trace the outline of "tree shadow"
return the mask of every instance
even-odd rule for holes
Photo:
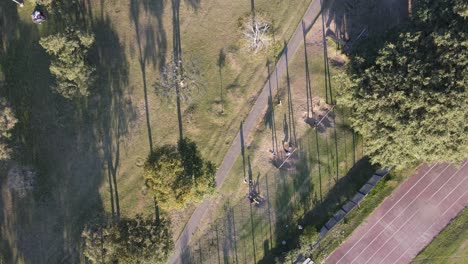
[[[158,65],[161,70],[165,63],[167,44],[166,33],[164,29],[163,22],[164,1],[161,0],[153,1],[146,0],[142,1],[132,0],[130,3],[130,17],[134,24],[138,49],[138,53],[140,69],[142,76],[143,88],[144,92],[145,112],[149,145],[150,151],[153,149],[153,142],[150,118],[148,96],[148,90],[146,72],[146,67],[148,63],[152,63],[153,66]],[[142,9],[146,12],[150,12],[156,19],[157,29],[156,37],[153,29],[153,25],[148,22],[144,23],[142,29],[140,14]]]
[[[333,104],[335,103],[332,92],[331,82],[330,71],[328,53],[327,41],[326,37],[325,28],[325,19],[323,13],[323,7],[322,2],[321,0],[322,10],[322,14],[321,18],[322,24],[322,34],[324,59],[324,82],[326,98],[326,102],[329,104]]]
[[[267,61],[268,79],[267,77],[269,89],[268,103],[268,107],[263,119],[265,125],[266,125],[271,129],[272,145],[271,151],[274,156],[278,154],[278,143],[276,129],[275,115],[274,106],[273,96],[271,82],[270,61]]]
[[[225,227],[225,237],[223,241],[223,257],[224,263],[229,263],[229,259],[233,258],[237,264],[238,260],[237,241],[237,233],[236,229],[234,209],[228,203],[225,207],[225,217],[223,223]],[[234,257],[230,256],[234,253]]]
[[[293,103],[292,90],[290,82],[289,68],[288,55],[287,57],[288,51],[287,42],[284,42],[284,50],[286,70],[287,91],[288,99],[288,120],[289,126],[291,129],[291,138],[288,143],[289,143],[289,146],[293,146],[296,147],[297,145],[296,131],[294,113]]]
[[[361,159],[348,171],[346,175],[339,179],[332,189],[329,190],[323,201],[315,206],[314,209],[308,212],[302,217],[301,222],[304,226],[309,225],[313,225],[318,230],[327,222],[330,217],[334,215],[345,202],[354,196],[357,191],[361,188],[372,175],[374,171],[374,167],[370,163],[367,157]]]
[[[171,0],[172,6],[171,4],[172,11],[173,41],[173,58],[174,62],[177,67],[177,71],[183,71],[182,66],[183,65],[182,60],[182,48],[180,32],[180,20],[179,16],[180,12],[180,0]],[[181,89],[179,83],[176,83],[175,87],[176,91],[176,107],[178,120],[179,136],[180,139],[183,139],[183,126],[181,105],[180,90]]]
[[[311,117],[313,120],[314,116],[312,101],[312,91],[310,75],[308,58],[307,49],[306,37],[307,33],[304,21],[302,21],[303,40],[304,50],[305,71],[306,81],[305,90],[306,88],[306,99],[307,103],[306,105],[307,109],[306,120],[309,120]]]
[[[199,8],[201,4],[201,0],[185,0],[186,4],[188,4],[190,8],[195,9],[193,10],[198,10],[198,8]],[[181,0],[177,0],[179,1]]]
[[[92,55],[96,60],[97,70],[100,74],[97,81],[99,85],[96,89],[97,93],[88,106],[92,114],[98,118],[101,124],[98,132],[102,137],[101,141],[108,174],[109,187],[111,195],[111,205],[112,209],[115,207],[115,215],[113,210],[113,215],[116,219],[120,219],[120,213],[119,196],[117,182],[117,178],[120,161],[120,148],[122,141],[122,137],[129,133],[129,126],[132,126],[137,117],[136,111],[132,105],[129,95],[132,91],[126,91],[128,83],[128,64],[120,46],[119,38],[115,32],[110,26],[108,19],[102,20],[98,19],[94,25],[94,31],[96,35],[96,49]]]
[[[182,49],[180,29],[180,0],[171,0],[172,17],[173,35],[173,56],[172,58],[179,71],[184,72],[183,66]],[[176,83],[175,87],[176,93],[176,105],[178,120],[179,134],[179,138],[183,140],[183,126],[181,104],[181,88],[179,83]],[[191,7],[196,10],[197,10],[200,4],[200,0],[186,0],[185,2]]]
[[[272,248],[269,255],[264,256],[258,263],[272,263],[276,257],[281,256],[288,251],[295,248],[299,245],[299,237],[303,230],[296,228],[296,223],[303,227],[311,226],[319,230],[339,209],[347,200],[353,196],[356,192],[367,180],[373,173],[374,169],[366,158],[362,159],[352,168],[348,172],[344,177],[340,178],[334,187],[330,189],[322,201],[315,201],[312,207],[308,205],[314,186],[310,185],[310,189],[304,187],[304,196],[298,196],[299,203],[290,203],[286,206],[283,206],[283,215],[277,215],[281,218],[277,222],[275,237],[278,242],[276,247]],[[279,185],[278,189],[280,195],[276,197],[277,203],[284,203],[284,199],[292,199],[294,193],[284,185]],[[304,213],[297,222],[293,222],[293,217],[292,212],[304,206],[309,206],[309,210]],[[303,159],[305,167],[301,168],[302,172],[308,173],[307,167],[310,162],[305,158]],[[300,184],[306,186],[298,180],[293,183],[296,185]],[[311,184],[306,177],[306,183]],[[286,242],[283,246],[282,240]]]
[[[218,56],[217,64],[219,72],[220,82],[220,102],[222,109],[221,108],[221,113],[225,112],[224,111],[224,106],[223,87],[223,81],[222,70],[225,66],[226,59],[226,55],[224,51],[224,49],[220,49]]]
[[[357,41],[360,34],[365,30],[374,38],[382,34],[393,27],[407,20],[409,15],[408,4],[408,0],[377,1],[361,0],[338,0],[334,1],[327,1],[322,5],[323,14],[326,20],[325,24],[326,28],[325,34],[335,39],[342,45],[347,42],[353,44]]]
[[[245,144],[243,132],[243,123],[241,120],[239,132],[240,138],[241,150],[243,169],[243,177],[244,183],[247,183],[246,165],[245,150]]]
[[[290,141],[289,130],[290,130],[289,127],[287,118],[285,112],[283,119],[283,129],[284,137],[282,141],[282,147],[284,147],[284,144]]]
[[[14,29],[19,34],[3,39],[4,55],[0,61],[1,68],[5,70],[6,87],[1,89],[1,95],[6,97],[12,104],[20,123],[15,131],[15,137],[20,144],[15,160],[18,164],[33,165],[38,171],[34,192],[22,199],[7,189],[5,185],[0,186],[2,197],[8,197],[8,204],[4,202],[0,203],[0,229],[2,240],[9,241],[1,245],[1,252],[7,252],[7,263],[23,262],[28,263],[79,263],[81,258],[80,249],[81,233],[86,223],[97,215],[104,214],[99,188],[105,179],[103,171],[107,168],[112,179],[114,199],[118,199],[116,180],[119,163],[120,138],[128,132],[129,124],[135,118],[131,102],[125,98],[128,71],[126,62],[116,34],[106,19],[95,23],[96,41],[89,57],[97,69],[97,83],[92,87],[89,99],[70,102],[53,93],[50,88],[53,80],[49,72],[49,59],[38,43],[40,35],[35,25],[21,22],[16,15],[9,15],[11,19],[15,19]],[[8,8],[3,7],[7,4],[3,1],[0,5],[0,17],[4,17]],[[2,169],[2,174],[6,174],[7,168]],[[17,10],[8,10],[14,14]],[[35,67],[29,67],[33,61]]]
[[[137,41],[139,52],[142,48],[141,54],[139,54],[140,64],[142,59],[145,64],[150,63],[154,66],[158,66],[160,70],[165,65],[167,52],[167,34],[164,28],[163,18],[165,5],[165,0],[139,0],[141,1],[131,0],[130,5],[130,17],[135,26],[135,31],[137,35]],[[151,16],[147,16],[148,12]],[[153,18],[157,20],[153,22]]]
[[[290,234],[296,229],[296,225],[294,221],[294,212],[298,210],[303,210],[304,213],[311,207],[310,196],[314,190],[314,186],[310,179],[312,169],[310,166],[312,159],[306,151],[303,151],[304,148],[301,140],[299,140],[298,157],[295,166],[295,171],[289,173],[281,172],[278,176],[280,179],[276,186],[275,209],[275,232],[272,238],[275,242],[276,247],[270,249],[270,254],[265,256],[258,263],[271,263],[274,257],[290,248],[292,242],[290,239]]]

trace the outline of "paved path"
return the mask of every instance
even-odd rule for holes
[[[405,182],[372,213],[360,227],[356,229],[348,240],[344,243],[327,258],[326,263],[356,263],[363,264],[370,263],[375,264],[392,263],[409,263],[449,222],[455,216],[468,204],[468,160],[459,167],[447,164],[423,165],[417,170],[416,174],[412,176]]]
[[[298,24],[295,31],[287,45],[287,48],[278,61],[274,70],[271,75],[270,80],[267,79],[265,84],[253,107],[245,120],[243,126],[243,135],[246,140],[250,134],[254,129],[258,121],[263,115],[267,107],[270,86],[273,94],[277,88],[276,77],[279,79],[285,74],[287,68],[288,58],[292,58],[294,54],[303,42],[302,22]],[[169,259],[168,263],[181,263],[181,253],[189,242],[193,234],[197,229],[200,222],[208,210],[212,201],[206,198],[202,203],[198,205],[183,230],[179,238],[175,244],[174,254]],[[240,140],[240,133],[238,133],[223,160],[216,174],[216,184],[218,189],[221,187],[236,159],[240,154],[241,149]],[[321,9],[320,0],[312,0],[302,19],[305,23],[306,29],[309,29],[319,14]]]

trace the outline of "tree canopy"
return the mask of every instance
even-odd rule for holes
[[[183,208],[188,204],[194,204],[200,202],[205,194],[213,193],[215,185],[215,167],[211,162],[203,160],[199,151],[195,143],[186,138],[179,140],[177,147],[172,145],[164,145],[153,150],[149,155],[144,167],[144,176],[146,185],[154,196],[161,209],[166,210]]]
[[[88,261],[92,263],[165,263],[173,248],[173,244],[168,221],[164,219],[157,222],[150,218],[143,218],[140,214],[133,219],[121,219],[118,223],[107,222],[88,226],[83,232],[82,236],[84,240],[84,254]]]
[[[10,141],[12,136],[11,132],[17,122],[15,115],[10,107],[8,103],[4,98],[0,98],[0,160],[6,160],[10,158],[11,152]]]
[[[419,162],[433,162],[438,161],[459,162],[468,157],[468,93],[467,89],[468,67],[468,29],[467,25],[468,6],[463,0],[446,0],[436,1],[422,0],[416,2],[411,22],[402,29],[397,37],[386,42],[378,51],[376,56],[354,56],[349,76],[342,75],[337,78],[341,84],[340,102],[352,109],[351,119],[352,125],[356,131],[363,135],[365,141],[364,150],[370,157],[372,162],[387,166],[394,165],[401,168]]]
[[[56,83],[53,89],[65,98],[70,99],[88,95],[90,86],[94,80],[93,75],[95,69],[87,64],[86,58],[89,48],[94,44],[94,35],[71,28],[67,28],[64,33],[59,33],[41,38],[40,44],[51,57],[50,72],[56,77]]]

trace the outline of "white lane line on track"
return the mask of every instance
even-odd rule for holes
[[[422,177],[414,184],[413,185],[391,208],[371,227],[365,232],[357,242],[355,242],[353,246],[335,263],[338,263],[355,247],[364,237],[369,231],[370,230],[374,228],[388,213],[403,199],[414,187],[416,187],[419,182],[427,176],[438,163],[436,163],[430,167]]]
[[[468,190],[461,196],[445,211],[444,212],[439,218],[442,218],[453,206],[457,205],[458,200],[465,197],[468,192]],[[412,248],[415,244],[412,244],[414,245],[410,247],[405,250],[396,261],[397,262],[400,258],[404,256],[408,250]],[[437,223],[437,221],[430,226],[430,227],[426,229],[423,233],[418,239],[418,242],[424,234],[431,228],[432,228],[433,225]]]
[[[453,173],[448,180],[445,181],[437,190],[437,191],[432,194],[426,201],[428,201],[434,197],[437,193],[439,193],[442,188],[456,175],[466,166],[466,161],[460,168],[460,169]],[[394,236],[400,229],[404,227],[404,225],[409,221],[405,221],[405,224],[401,225],[397,230],[397,231],[392,234],[374,253],[365,263],[368,263],[380,249],[385,246],[390,239],[394,237]],[[437,206],[438,206],[462,183],[467,179],[465,178],[458,184],[454,187],[450,193],[441,200]],[[415,213],[412,214],[411,218],[418,212],[422,209],[418,209]],[[364,250],[368,248],[367,247],[357,256],[359,257]],[[390,224],[399,217],[398,215]],[[383,233],[388,226],[387,224],[386,228],[380,233]],[[375,237],[377,238],[380,234]]]
[[[391,222],[386,224],[385,228],[376,235],[374,237],[371,242],[367,243],[366,247],[364,249],[360,250],[360,253],[350,261],[353,263],[375,240],[387,229],[389,225],[395,221],[401,214],[408,209],[408,207],[412,205],[422,193],[424,193],[426,189],[434,183],[443,173],[446,169],[450,167],[450,164],[449,164],[433,179],[432,179],[430,183],[425,186],[423,190],[418,193],[416,197],[412,199],[408,205],[396,216],[395,216]],[[388,210],[386,214],[383,216],[386,216],[396,204],[395,204],[392,208]],[[383,218],[383,217],[377,222],[378,224]],[[364,237],[365,236],[362,236],[360,240]],[[400,199],[397,203],[399,203]],[[366,235],[368,232],[367,230]]]
[[[413,212],[409,218],[393,233],[395,233],[399,232],[408,222],[412,220],[415,215],[420,211],[416,210],[418,211]],[[394,235],[390,236],[380,248],[376,250],[372,256],[368,258],[368,261],[366,261],[367,264],[369,260],[371,260],[378,251],[393,237],[393,236]]]
[[[451,195],[454,190],[457,189],[460,184],[464,182],[467,178],[464,179],[464,180],[459,183],[456,187],[452,189],[452,191],[443,198],[437,205],[437,207],[441,205],[444,200],[448,198],[447,197]],[[468,191],[467,189],[459,198],[445,211],[439,217],[439,218],[444,215],[445,215],[446,212],[458,202],[461,198],[465,196]],[[398,246],[396,246],[379,262],[379,264],[383,262],[397,247]],[[436,223],[438,222],[436,220],[433,224],[422,233],[423,234]],[[400,258],[412,247],[410,247],[405,250],[405,252],[398,258]],[[418,210],[419,212],[419,209]]]

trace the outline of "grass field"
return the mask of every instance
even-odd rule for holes
[[[214,1],[191,1],[194,5],[182,4],[180,10],[180,23],[182,48],[184,56],[192,56],[201,68],[206,84],[206,89],[202,91],[190,102],[183,102],[183,123],[185,135],[193,139],[198,145],[205,157],[219,164],[237,132],[238,124],[248,113],[250,103],[256,95],[266,76],[266,71],[263,70],[264,60],[263,56],[252,57],[242,50],[237,25],[238,18],[246,14],[250,9],[250,2]],[[150,212],[153,207],[152,200],[141,194],[142,181],[138,166],[145,157],[148,149],[148,126],[151,131],[153,144],[174,143],[177,139],[177,124],[175,103],[156,97],[151,86],[156,80],[158,71],[164,61],[170,59],[172,47],[172,27],[171,6],[170,2],[146,1],[132,1],[129,7],[127,1],[119,1],[118,11],[113,4],[107,3],[92,10],[98,15],[102,8],[114,27],[124,49],[129,66],[128,73],[130,81],[128,85],[132,90],[131,100],[137,113],[137,131],[132,132],[131,136],[136,138],[130,141],[125,151],[127,158],[119,164],[117,183],[120,192],[128,194],[120,198],[124,214],[132,215],[139,212]],[[272,4],[268,1],[256,1],[255,5],[257,9],[268,14],[277,26],[277,38],[287,40],[302,14],[299,10],[307,6],[309,0],[295,0],[295,4],[280,2]],[[174,235],[178,234],[179,226],[183,225],[192,208],[188,208],[187,212],[175,213],[173,224],[175,228]],[[226,54],[226,62],[223,68],[216,66],[221,49]],[[102,192],[105,206],[109,210],[110,197],[104,186]],[[224,95],[224,112],[221,114],[220,95],[221,83]],[[144,101],[145,86],[147,86],[149,102],[147,107]],[[121,17],[121,13],[130,8],[130,16]],[[145,108],[149,109],[149,122],[145,122]],[[143,69],[140,64],[141,59],[146,63]]]
[[[324,119],[322,125],[315,130],[307,123],[307,105],[305,85],[306,75],[304,51],[301,47],[294,58],[290,58],[289,76],[280,80],[280,89],[274,99],[274,108],[267,111],[265,118],[258,126],[254,136],[245,140],[245,153],[239,157],[228,178],[219,192],[219,196],[208,217],[183,255],[184,261],[192,263],[217,263],[218,261],[248,263],[274,263],[274,258],[297,245],[298,224],[319,228],[339,209],[340,205],[353,195],[372,174],[374,169],[362,155],[362,140],[352,132],[346,119],[346,110],[337,106],[332,114]],[[326,104],[325,79],[321,26],[319,21],[310,31],[307,37],[307,53],[309,74],[312,81],[312,89],[315,119],[319,120],[331,106]],[[259,205],[249,203],[246,197],[249,192],[248,184],[243,183],[243,177],[253,180],[253,187],[260,195],[262,200]],[[331,76],[341,69],[344,58],[333,47],[329,47],[328,56],[337,66],[331,68]],[[279,171],[278,167],[286,157],[281,141],[290,142],[299,148]],[[273,165],[271,150],[275,148],[278,141],[280,162]],[[332,81],[332,89],[337,84]],[[284,239],[287,245],[281,245]],[[316,105],[320,98],[320,106]],[[288,107],[292,101],[292,108]]]
[[[468,260],[468,209],[466,208],[460,212],[458,216],[451,221],[433,240],[429,245],[425,247],[411,263],[434,263],[440,264],[451,263],[466,263]]]

